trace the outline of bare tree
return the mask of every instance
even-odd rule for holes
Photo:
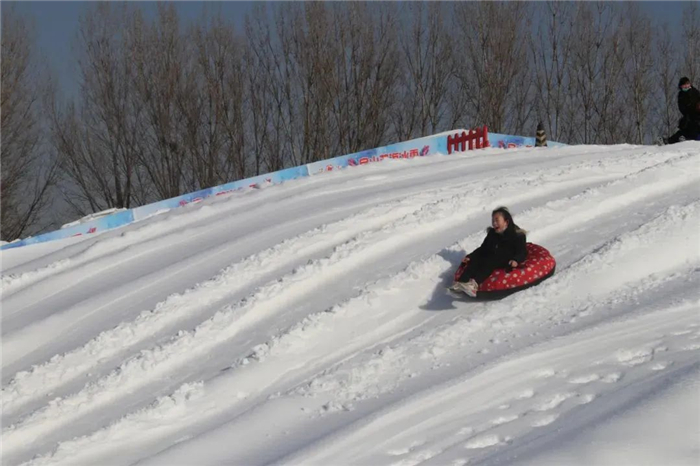
[[[190,41],[194,46],[196,65],[187,69],[186,93],[180,97],[187,127],[185,144],[193,162],[192,168],[197,188],[214,186],[229,181],[246,177],[246,167],[243,106],[245,81],[242,72],[242,45],[234,30],[233,25],[223,20],[219,11],[209,22],[204,17],[193,28],[189,35]]]
[[[573,38],[572,55],[569,64],[569,73],[572,90],[571,123],[573,131],[569,141],[587,144],[600,142],[611,143],[617,138],[623,137],[622,133],[619,106],[622,102],[620,95],[621,78],[624,65],[620,33],[619,17],[615,13],[613,6],[605,3],[587,3],[581,2],[576,5],[572,34]]]
[[[509,132],[516,134],[532,134],[537,121],[532,120],[536,114],[534,104],[533,106],[535,80],[531,71],[531,63],[522,57],[526,54],[524,47],[520,53],[523,65],[519,69],[514,78],[513,86],[508,104],[509,106],[507,111],[506,126]]]
[[[696,2],[689,2],[687,7],[683,9],[682,24],[683,53],[682,70],[682,74],[688,77],[696,87],[700,78],[700,8]]]
[[[194,84],[190,81],[194,76],[186,74],[186,67],[192,66],[180,29],[178,16],[174,6],[159,3],[157,17],[153,23],[145,23],[137,14],[137,20],[132,23],[132,42],[127,45],[127,49],[133,52],[133,80],[136,97],[143,105],[143,116],[142,121],[144,133],[142,150],[138,158],[147,173],[154,188],[160,198],[174,197],[197,188],[195,170],[191,169],[197,163],[183,142],[186,137],[193,138],[194,127],[199,123],[187,122],[183,108],[189,104],[183,100],[195,99]]]
[[[79,56],[81,91],[78,102],[62,106],[55,101],[49,106],[53,144],[59,156],[61,170],[66,180],[61,186],[67,201],[79,215],[114,207],[126,208],[150,198],[139,172],[138,159],[142,151],[142,133],[141,106],[133,91],[133,58],[127,52],[133,28],[129,27],[129,9],[126,4],[114,8],[109,3],[100,3],[80,19],[77,45]]]
[[[537,6],[542,10],[542,21],[538,28],[537,34],[531,44],[532,51],[533,73],[535,81],[535,94],[534,98],[538,120],[545,123],[550,137],[554,140],[560,140],[570,134],[571,130],[565,118],[566,110],[570,105],[571,99],[571,89],[569,83],[569,62],[571,58],[572,41],[571,30],[573,26],[572,4],[565,2],[548,2]]]
[[[627,58],[627,64],[624,68],[623,73],[633,116],[632,123],[634,130],[633,140],[639,144],[643,143],[648,132],[648,119],[650,107],[650,97],[652,90],[653,69],[655,68],[652,39],[653,28],[650,19],[641,13],[638,4],[626,4],[624,31],[624,54]]]
[[[332,45],[332,12],[324,3],[305,3],[305,27],[295,27],[295,33],[304,32],[293,41],[299,67],[298,79],[302,97],[301,111],[303,126],[300,134],[302,135],[303,159],[308,162],[320,160],[337,155],[339,151],[338,131],[329,115],[332,111],[334,82],[335,76],[333,70],[338,47]]]
[[[250,138],[255,156],[256,173],[274,171],[284,168],[290,157],[285,153],[287,128],[289,124],[287,120],[286,97],[290,93],[285,91],[283,63],[279,55],[279,40],[270,24],[270,15],[264,5],[255,6],[252,15],[246,18],[247,53],[245,59],[249,93],[250,110],[252,115],[249,131],[253,133]]]
[[[527,62],[528,24],[521,18],[527,18],[529,5],[522,2],[503,3],[489,2],[455,2],[453,18],[454,22],[453,29],[461,46],[457,51],[462,51],[456,58],[458,64],[456,76],[460,82],[463,97],[469,103],[469,115],[472,123],[485,124],[493,131],[502,131],[507,129],[509,114],[515,105],[523,106],[527,99],[516,99],[512,93],[516,86],[525,85],[519,92],[523,94],[529,83],[517,82],[526,79]]]
[[[399,77],[396,111],[394,115],[396,139],[401,140],[424,136],[448,129],[446,118],[449,108],[449,82],[454,74],[452,56],[452,41],[447,32],[446,11],[444,4],[437,2],[427,3],[408,3],[404,12],[412,21],[411,27],[405,29],[400,38],[401,62]]]
[[[248,145],[252,154],[253,164],[253,174],[258,175],[265,169],[274,170],[282,165],[279,161],[270,162],[267,156],[267,150],[269,146],[270,134],[272,130],[270,123],[274,109],[270,96],[273,86],[273,66],[268,51],[271,46],[271,31],[266,20],[267,16],[267,11],[264,3],[255,5],[251,15],[247,15],[245,22],[246,44],[244,57],[245,71],[245,78],[247,82],[247,100],[249,112],[248,124],[246,130]]]
[[[280,7],[276,14],[277,33],[280,41],[281,67],[278,77],[283,81],[284,106],[286,110],[285,127],[287,143],[286,147],[293,163],[305,163],[326,158],[334,154],[338,144],[333,120],[328,117],[332,110],[333,65],[338,48],[330,41],[331,33],[331,12],[324,3],[311,2],[302,4],[287,4]]]
[[[397,12],[393,4],[370,4],[357,3],[333,4],[334,39],[340,47],[340,53],[336,56],[334,81],[338,87],[333,89],[334,99],[334,116],[339,133],[340,149],[344,154],[379,146],[384,142],[390,128],[391,109],[398,70],[398,54],[396,28]]]
[[[671,36],[668,24],[664,24],[661,28],[657,29],[655,39],[656,65],[655,82],[657,87],[658,103],[656,107],[656,114],[659,121],[659,125],[664,128],[662,133],[671,135],[676,125],[676,84],[678,80],[678,69],[677,50],[674,41]]]
[[[573,89],[575,93],[575,101],[578,111],[570,116],[577,123],[572,126],[580,128],[576,139],[587,144],[593,141],[592,121],[594,116],[595,83],[598,79],[600,71],[600,50],[603,45],[603,37],[606,32],[600,18],[596,16],[590,4],[578,3],[573,32],[575,45],[572,51],[572,60],[570,64],[570,73]]]
[[[594,143],[611,144],[626,142],[633,142],[637,140],[637,120],[642,128],[648,103],[644,94],[638,91],[648,87],[648,75],[651,70],[643,70],[647,75],[638,79],[630,69],[639,68],[640,63],[651,65],[647,57],[631,57],[631,43],[639,50],[641,47],[634,31],[629,33],[629,19],[626,12],[621,11],[616,5],[611,5],[609,9],[605,7],[601,9],[608,16],[599,17],[600,21],[606,24],[608,33],[604,38],[600,51],[600,72],[599,79],[595,86],[597,90],[594,102],[595,118],[592,122]],[[629,89],[637,87],[636,96]],[[626,40],[629,36],[633,39],[631,42]]]
[[[43,92],[54,92],[46,84],[38,67],[33,49],[33,38],[31,30],[25,19],[18,15],[13,8],[3,9],[2,17],[1,82],[0,104],[2,145],[0,161],[2,172],[0,193],[2,214],[1,236],[3,240],[13,240],[23,235],[36,233],[48,225],[41,218],[50,202],[48,194],[55,180],[56,164],[44,143],[44,121],[40,113],[40,103],[39,95]]]

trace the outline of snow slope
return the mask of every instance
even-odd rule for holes
[[[451,464],[699,464],[700,448],[700,144],[689,142],[670,147],[618,146],[577,146],[553,149],[484,150],[458,155],[386,161],[213,199],[98,235],[2,251],[2,464],[87,464],[196,465],[211,464]],[[444,293],[457,264],[482,241],[492,208],[507,204],[531,241],[547,247],[557,259],[557,274],[540,285],[496,302],[471,302]]]

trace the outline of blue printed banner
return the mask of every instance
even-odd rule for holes
[[[54,240],[100,232],[116,228],[134,222],[133,212],[130,210],[124,210],[119,212],[80,224],[17,241],[3,245],[0,250],[9,249]]]
[[[488,133],[488,139],[491,147],[496,148],[505,148],[528,147],[534,147],[536,141],[535,137],[526,137],[509,135],[494,133]],[[567,146],[567,144],[551,141],[547,141],[547,147],[560,147]]]
[[[134,220],[138,221],[163,211],[172,209],[194,203],[200,202],[208,197],[224,195],[238,190],[266,183],[277,184],[290,180],[308,176],[306,166],[301,166],[278,171],[250,178],[240,180],[176,197],[139,207],[133,209],[134,213]]]
[[[209,197],[224,195],[234,191],[266,183],[275,184],[350,166],[362,165],[389,159],[407,159],[438,154],[448,154],[447,143],[447,136],[456,133],[463,133],[463,128],[431,136],[385,146],[286,169],[209,188],[113,214],[70,227],[3,245],[0,250],[13,248],[58,239],[104,231],[122,226],[168,210],[199,202]],[[536,138],[489,133],[488,137],[491,147],[507,148],[529,146],[534,146]],[[565,144],[549,141],[549,147],[565,146]]]
[[[426,137],[363,151],[351,154],[311,163],[307,165],[309,175],[314,175],[350,166],[362,165],[380,161],[386,159],[412,158],[422,156],[434,155],[438,153],[447,154],[447,133]]]

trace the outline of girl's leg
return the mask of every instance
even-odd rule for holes
[[[480,258],[478,255],[473,255],[475,256],[471,257],[466,267],[457,281],[465,283],[472,279],[479,266]]]
[[[473,278],[479,285],[483,283],[500,265],[501,261],[497,257],[493,256],[482,260],[479,268],[476,272]]]
[[[460,277],[458,281],[463,282],[468,282],[471,278],[479,284],[483,283],[499,265],[499,261],[496,256],[488,257],[477,257],[479,256],[471,258],[467,267]]]

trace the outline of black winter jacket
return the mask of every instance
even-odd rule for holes
[[[700,105],[700,91],[692,86],[688,91],[679,91],[678,96],[678,107],[685,120],[689,122],[691,121],[696,123],[700,122],[700,108],[697,106]]]
[[[499,234],[493,228],[489,227],[487,235],[481,246],[468,255],[470,258],[476,254],[483,258],[494,256],[499,267],[506,267],[511,260],[514,260],[520,264],[527,258],[526,241],[526,233],[522,230],[509,226],[503,233]]]

